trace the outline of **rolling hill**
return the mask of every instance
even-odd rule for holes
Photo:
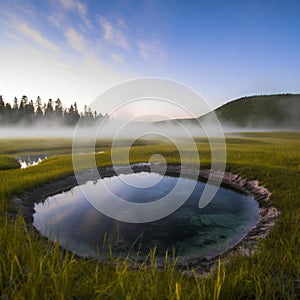
[[[255,128],[291,129],[300,129],[300,95],[285,94],[287,95],[255,96],[242,98],[228,103],[215,110],[215,112],[222,124],[231,126]]]
[[[214,111],[219,120],[223,126],[228,128],[257,129],[289,130],[300,130],[300,94],[279,94],[277,95],[268,95],[244,97],[227,103],[216,109]],[[195,119],[178,119],[175,121],[186,125],[193,125],[198,123],[197,121],[204,123],[210,121],[212,112]],[[173,120],[159,123],[167,123],[171,125],[170,122],[174,122]]]

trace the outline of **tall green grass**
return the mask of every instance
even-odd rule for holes
[[[19,163],[17,162],[15,158],[10,156],[4,155],[0,155],[0,170],[16,169],[20,167]]]
[[[144,263],[132,267],[128,266],[126,259],[122,260],[113,257],[110,263],[95,262],[87,259],[78,259],[70,252],[61,250],[58,244],[44,240],[31,230],[26,228],[23,218],[19,217],[13,222],[6,218],[1,218],[1,225],[0,229],[1,241],[0,269],[1,273],[0,280],[1,296],[6,299],[123,299],[217,299],[224,280],[224,273],[219,267],[216,280],[210,274],[211,281],[200,279],[195,276],[189,277],[177,271],[174,264],[166,262],[164,269],[158,269],[154,249],[149,254]]]
[[[299,187],[300,177],[300,133],[255,133],[232,136],[227,139],[227,170],[251,179],[257,179],[272,192],[271,201],[282,213],[274,228],[266,239],[258,241],[257,251],[251,256],[233,255],[226,264],[221,260],[215,271],[199,278],[192,268],[187,274],[177,270],[173,260],[167,254],[165,268],[158,268],[155,256],[155,249],[150,253],[147,261],[143,264],[130,266],[125,259],[111,258],[111,263],[75,258],[73,254],[63,250],[55,243],[41,237],[24,223],[22,216],[12,219],[9,214],[10,207],[9,200],[12,196],[34,188],[47,182],[73,174],[71,155],[62,155],[51,157],[37,166],[22,170],[12,169],[0,171],[0,292],[3,299],[298,299],[300,295],[300,191]],[[166,160],[172,163],[178,163],[177,151],[169,145],[158,143],[154,145],[146,143],[132,147],[129,158],[134,162],[145,161],[155,153],[165,154]],[[202,140],[198,140],[199,157],[208,165],[210,161],[210,147]],[[95,156],[98,165],[111,165],[110,151]],[[7,140],[6,149],[11,149]],[[118,150],[122,153],[122,144]],[[32,148],[35,142],[30,141]]]

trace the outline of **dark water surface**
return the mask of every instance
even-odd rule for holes
[[[46,159],[50,155],[44,154],[33,154],[29,155],[25,155],[17,156],[16,159],[19,163],[21,168],[26,168],[30,166],[34,166],[37,165],[42,161]]]
[[[47,198],[44,203],[40,203],[35,206],[34,225],[43,235],[59,241],[61,245],[82,256],[86,255],[95,257],[100,254],[104,258],[108,253],[108,248],[112,247],[114,255],[124,257],[131,251],[134,255],[139,249],[142,260],[152,247],[157,246],[157,256],[163,258],[166,250],[172,251],[173,246],[181,261],[218,254],[233,246],[245,236],[258,221],[259,212],[257,203],[252,197],[221,187],[213,200],[205,208],[199,209],[198,203],[205,184],[197,181],[194,191],[186,202],[172,214],[160,220],[147,223],[135,224],[113,220],[96,210],[86,199],[78,185],[69,191]],[[192,179],[185,179],[142,172],[143,180],[161,180],[154,187],[148,188],[129,187],[120,179],[133,180],[133,174],[128,174],[106,178],[96,182],[90,181],[85,184],[85,188],[92,194],[100,198],[110,197],[103,183],[118,196],[125,200],[138,203],[154,201],[159,199],[170,192],[179,180],[188,183]]]

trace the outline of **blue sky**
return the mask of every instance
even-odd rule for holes
[[[163,77],[183,83],[198,92],[212,107],[216,107],[230,100],[247,95],[291,92],[300,93],[300,32],[300,1],[214,1],[149,1],[113,1],[53,0],[35,1],[5,0],[0,2],[0,57],[1,61],[0,92],[6,101],[12,101],[14,96],[20,98],[24,94],[35,100],[38,95],[45,101],[59,97],[68,105],[76,100],[80,105],[89,104],[100,94],[107,89],[125,80],[142,77]],[[103,110],[109,110],[107,104],[103,103]]]

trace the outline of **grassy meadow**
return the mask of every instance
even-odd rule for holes
[[[191,269],[188,276],[177,269],[173,259],[168,259],[173,253],[166,253],[166,260],[164,268],[157,268],[154,248],[143,264],[129,267],[127,261],[111,256],[111,263],[76,258],[71,252],[64,251],[56,244],[39,236],[31,227],[26,226],[22,216],[10,217],[14,209],[9,200],[15,195],[21,195],[24,191],[31,190],[45,183],[73,174],[72,163],[72,141],[61,139],[52,140],[40,139],[11,139],[1,140],[0,157],[0,292],[1,299],[183,299],[299,299],[300,295],[300,149],[300,133],[292,132],[261,133],[233,134],[227,136],[227,161],[226,170],[250,179],[258,179],[260,184],[266,186],[272,194],[271,198],[273,205],[282,212],[268,238],[258,241],[258,250],[250,256],[234,255],[226,265],[221,260],[215,271],[200,277]],[[130,162],[140,162],[147,161],[151,155],[158,153],[163,155],[168,163],[179,163],[179,154],[174,146],[160,141],[146,142],[141,141],[134,144],[130,152]],[[53,155],[37,166],[20,170],[14,159],[18,154],[44,153]],[[111,141],[98,141],[95,152],[105,151],[96,155],[97,166],[111,166],[110,148]],[[196,139],[202,168],[210,166],[210,147],[205,139]],[[124,146],[120,144],[117,149],[120,154],[120,163],[122,163],[122,151]],[[190,151],[188,143],[184,151]]]

